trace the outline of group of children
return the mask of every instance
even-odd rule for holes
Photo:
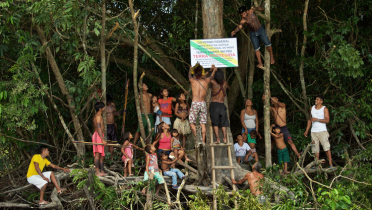
[[[256,140],[257,134],[256,130],[251,130],[247,136],[247,143],[244,142],[242,135],[237,135],[237,143],[234,144],[234,149],[236,153],[236,159],[238,163],[246,162],[250,161],[254,158],[256,163],[258,161],[258,157],[255,146],[256,144]],[[274,143],[276,144],[279,164],[285,163],[284,164],[283,174],[287,174],[290,173],[287,169],[290,161],[289,152],[284,141],[284,135],[281,131],[279,126],[272,124],[271,127],[271,135],[274,141],[272,143],[272,148]]]

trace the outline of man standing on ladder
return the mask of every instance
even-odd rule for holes
[[[214,78],[211,82],[212,86],[212,98],[209,109],[211,119],[214,132],[216,136],[217,141],[214,143],[218,144],[220,143],[219,132],[219,128],[222,128],[223,134],[223,141],[226,145],[227,141],[227,135],[226,128],[229,127],[229,123],[227,111],[227,108],[224,103],[224,99],[226,96],[226,89],[229,88],[228,84],[224,79],[224,74],[222,70],[218,69],[215,74]]]
[[[195,126],[197,117],[199,116],[199,121],[201,126],[203,143],[205,144],[206,131],[207,115],[207,107],[205,99],[207,93],[207,89],[211,81],[214,76],[217,69],[213,64],[211,68],[212,72],[210,77],[205,78],[205,72],[203,67],[198,63],[194,67],[190,67],[189,75],[189,79],[191,84],[193,97],[190,111],[189,118],[190,126],[196,138],[196,130]],[[191,75],[194,74],[194,77]]]

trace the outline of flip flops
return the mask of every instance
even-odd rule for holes
[[[181,178],[184,180],[188,178],[189,177],[186,175]]]
[[[172,186],[172,188],[178,190],[179,187],[177,185],[173,185],[175,186]]]
[[[39,203],[39,205],[46,205],[51,203],[47,201],[42,201],[44,202]]]

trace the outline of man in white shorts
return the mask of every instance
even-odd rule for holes
[[[58,194],[62,193],[65,189],[63,188],[61,189],[58,184],[53,172],[49,171],[44,172],[42,173],[44,166],[49,166],[56,169],[60,169],[67,173],[71,171],[68,169],[62,168],[51,163],[46,159],[46,156],[49,156],[49,151],[47,147],[45,146],[41,146],[40,149],[40,154],[38,154],[34,155],[29,166],[27,176],[27,180],[29,183],[34,185],[40,189],[40,197],[39,204],[42,205],[49,204],[49,202],[43,199],[44,195],[47,185],[50,181],[54,184],[57,189]]]
[[[329,161],[329,168],[333,168],[331,153],[329,139],[328,141],[329,135],[329,134],[327,130],[326,123],[329,123],[330,118],[329,115],[329,109],[322,105],[322,104],[324,100],[323,96],[320,95],[316,97],[315,104],[310,110],[310,117],[311,117],[307,124],[307,128],[304,134],[305,137],[307,137],[308,132],[311,126],[312,151],[312,152],[316,154],[317,159],[319,160],[319,156],[320,148],[319,143],[321,143],[324,151],[325,151]]]

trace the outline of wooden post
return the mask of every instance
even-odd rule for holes
[[[103,0],[102,3],[102,19],[101,26],[102,24],[101,33],[100,53],[101,55],[101,78],[102,84],[101,82],[102,96],[102,101],[106,106],[106,96],[107,92],[106,81],[106,66],[105,47],[105,39],[106,41],[105,34],[106,12],[106,7],[105,0]],[[107,143],[107,115],[105,110],[102,115],[104,123],[104,139]]]

